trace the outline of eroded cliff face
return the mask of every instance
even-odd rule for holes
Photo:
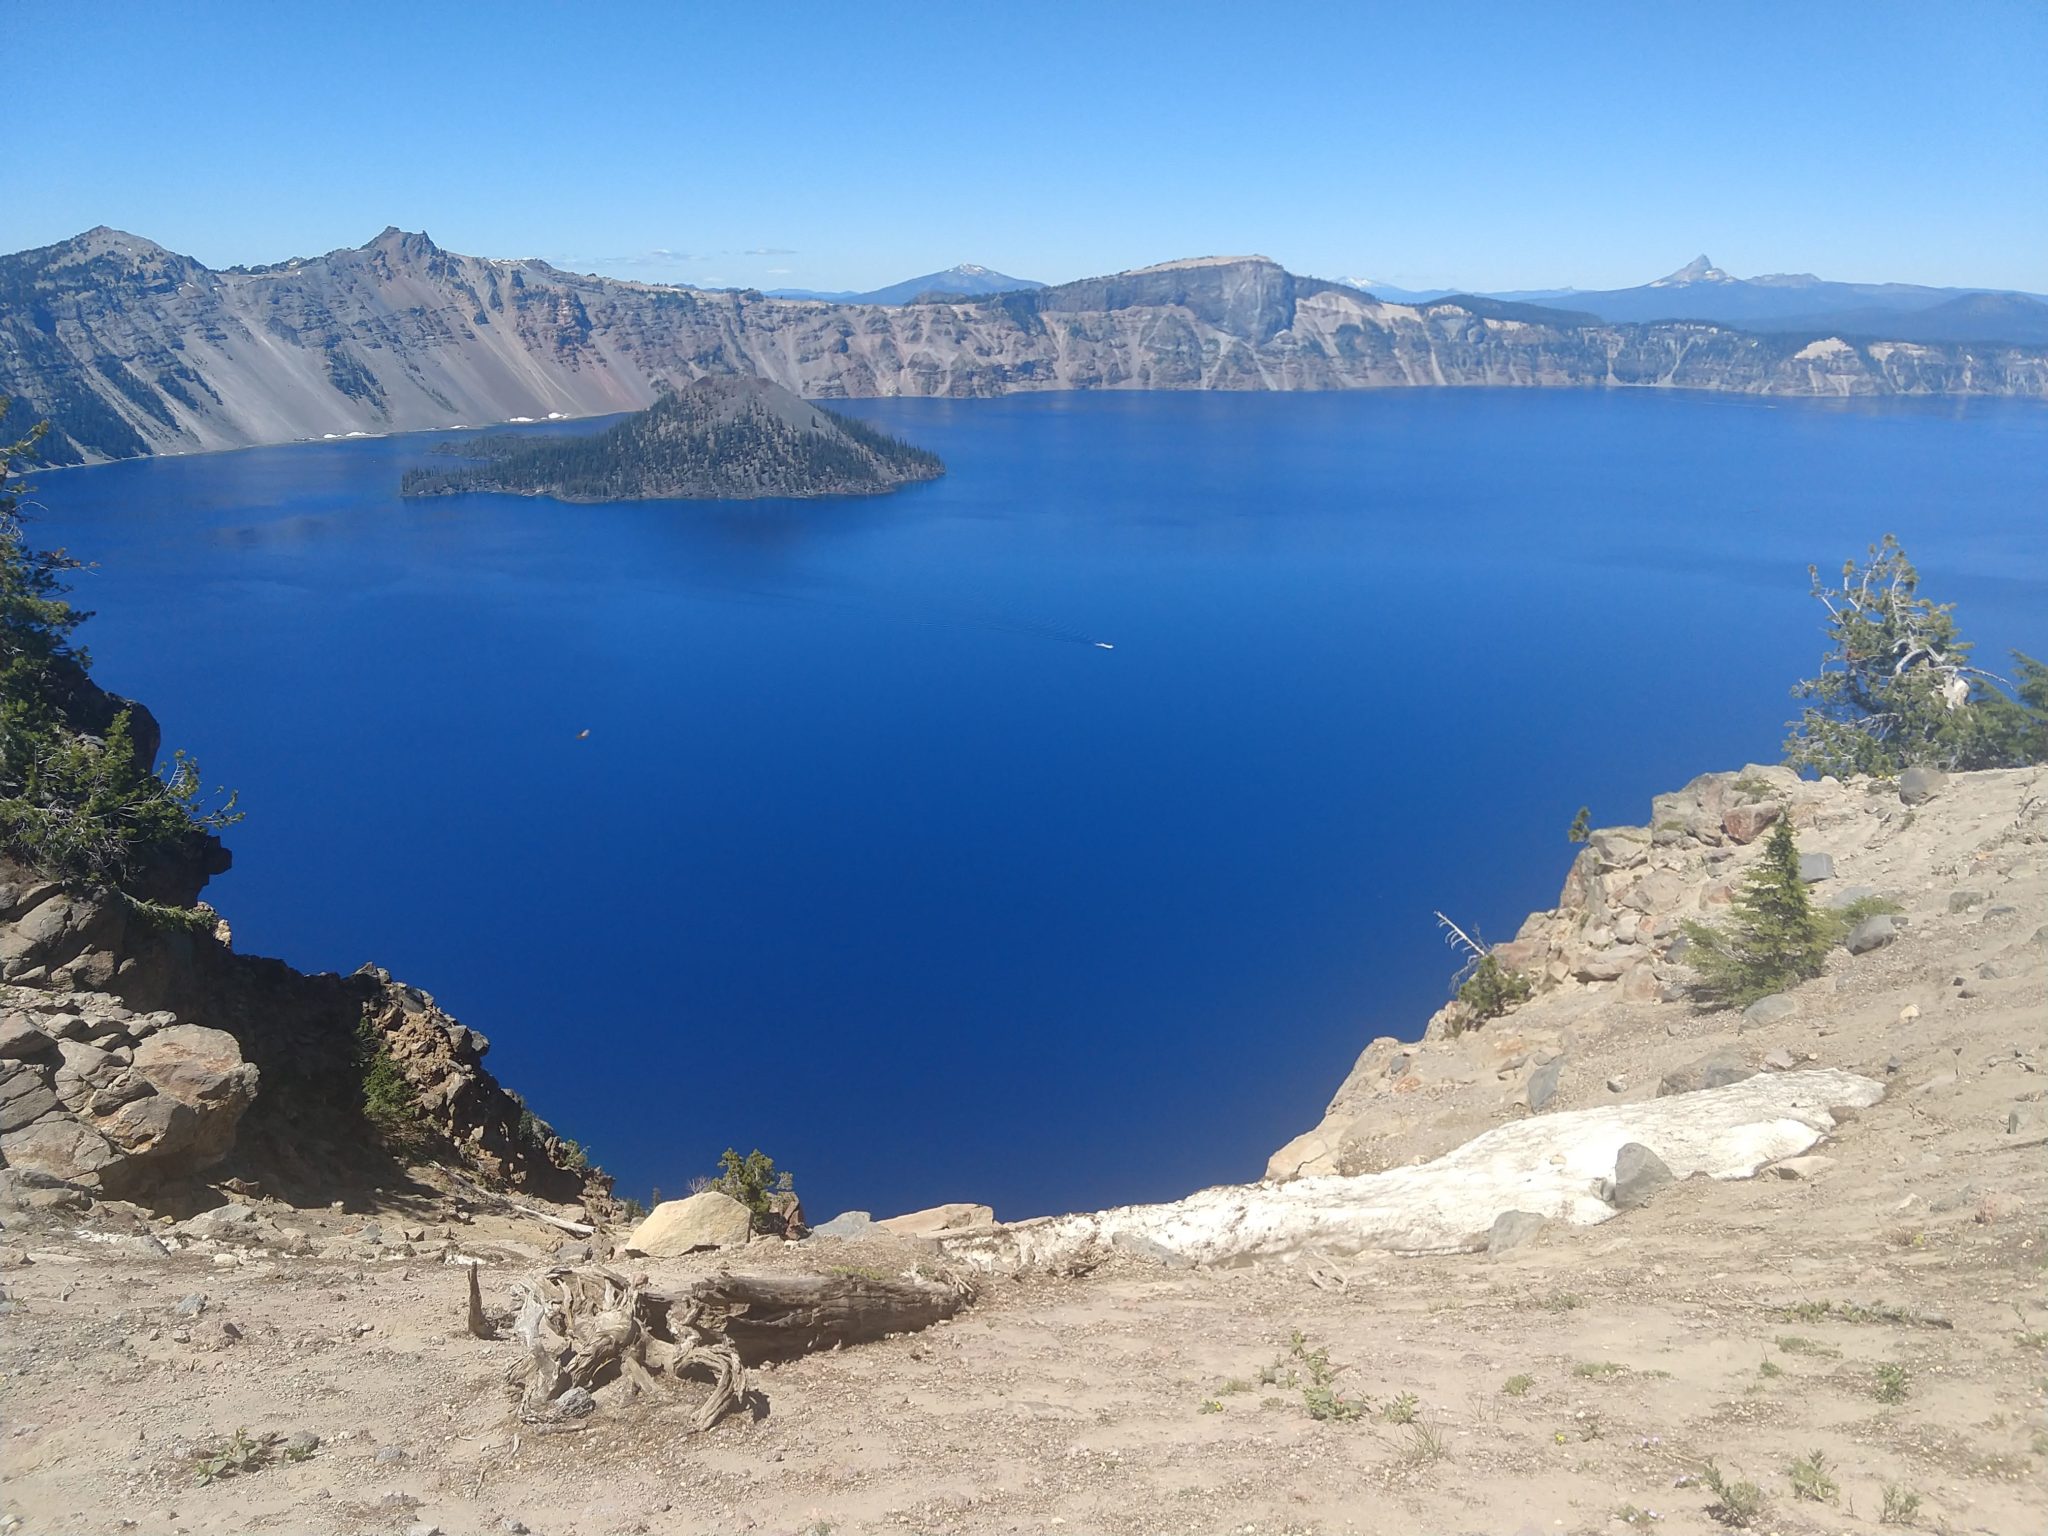
[[[649,285],[563,272],[542,262],[490,260],[445,252],[424,235],[388,230],[364,247],[266,268],[216,271],[136,237],[101,228],[59,245],[0,259],[0,394],[18,398],[14,421],[52,420],[48,457],[61,463],[368,433],[485,425],[517,417],[580,416],[644,408],[661,388],[712,373],[756,373],[809,397],[972,396],[1059,389],[1340,389],[1429,385],[1682,387],[1793,395],[1983,394],[2048,396],[2048,350],[1756,336],[1698,322],[1622,325],[1485,300],[1390,305],[1349,287],[1297,276],[1262,257],[1200,259],[954,304],[846,305]]]

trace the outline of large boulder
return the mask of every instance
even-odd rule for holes
[[[928,1236],[991,1224],[995,1220],[992,1208],[986,1205],[966,1203],[951,1203],[903,1214],[876,1222],[874,1226],[901,1236]]]
[[[1923,764],[1915,764],[1905,769],[1900,776],[1898,792],[1901,801],[1908,806],[1917,806],[1933,798],[1945,789],[1948,782],[1947,775],[1939,769]]]
[[[750,1239],[752,1217],[745,1205],[718,1190],[706,1190],[682,1199],[661,1202],[634,1229],[625,1242],[627,1250],[650,1257],[676,1257],[700,1250],[743,1245]]]

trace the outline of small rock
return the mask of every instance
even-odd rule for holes
[[[529,1527],[516,1518],[507,1517],[500,1521],[499,1529],[507,1536],[530,1536]]]
[[[1627,1079],[1619,1074],[1608,1078],[1605,1085],[1608,1091],[1614,1093],[1620,1093],[1626,1090],[1627,1084]]]
[[[1987,892],[1971,889],[1958,889],[1951,892],[1948,901],[1948,911],[1952,914],[1959,914],[1981,905],[1988,899]]]
[[[1756,1076],[1756,1070],[1736,1053],[1723,1051],[1703,1058],[1665,1074],[1659,1084],[1658,1097],[1724,1087]]]
[[[1908,806],[1917,806],[1939,795],[1947,785],[1947,776],[1941,770],[1924,765],[1917,764],[1907,768],[1900,776],[1898,793],[1901,801]]]
[[[2008,903],[1996,903],[1985,908],[1980,920],[1985,923],[2001,922],[2018,915],[2020,909]]]
[[[1646,1204],[1657,1189],[1675,1182],[1675,1175],[1655,1152],[1642,1144],[1632,1142],[1623,1145],[1618,1151],[1613,1186],[1612,1202],[1619,1210],[1637,1209]]]
[[[385,1465],[400,1463],[406,1459],[406,1451],[402,1446],[394,1444],[378,1446],[373,1458],[375,1463]]]
[[[1766,1066],[1779,1071],[1792,1069],[1796,1063],[1790,1052],[1782,1048],[1778,1048],[1767,1053],[1763,1061]]]
[[[407,1527],[406,1536],[443,1536],[441,1527],[430,1523],[418,1522]]]
[[[1902,1007],[1897,1017],[1897,1022],[1901,1024],[1911,1023],[1921,1017],[1921,1010],[1915,1004],[1909,1004]]]
[[[1799,855],[1799,877],[1803,882],[1811,884],[1833,879],[1835,873],[1834,862],[1830,854],[1823,852],[1804,852]]]
[[[1904,1063],[1902,1058],[1894,1054],[1887,1058],[1884,1069],[1888,1075],[1895,1075],[1903,1069]]]
[[[1491,1258],[1506,1252],[1533,1238],[1546,1224],[1545,1217],[1526,1211],[1512,1210],[1500,1214],[1493,1223],[1488,1236],[1486,1251]]]
[[[182,1298],[174,1309],[174,1315],[179,1318],[189,1319],[199,1317],[206,1309],[209,1299],[202,1293],[192,1293]]]
[[[1824,1155],[1811,1154],[1783,1159],[1772,1166],[1770,1170],[1780,1178],[1792,1180],[1806,1180],[1814,1177],[1833,1165],[1835,1159]]]
[[[294,1460],[303,1460],[312,1455],[322,1442],[320,1436],[310,1431],[299,1431],[290,1437],[285,1447],[288,1457]]]
[[[572,1386],[550,1402],[547,1410],[550,1417],[559,1420],[587,1417],[596,1410],[597,1404],[593,1395],[586,1389],[580,1386]]]
[[[1891,915],[1877,914],[1864,919],[1847,937],[1845,946],[1851,954],[1860,955],[1892,943],[1897,937],[1897,927]]]
[[[1788,995],[1780,993],[1762,998],[1746,1007],[1742,1016],[1745,1023],[1754,1026],[1768,1026],[1783,1022],[1796,1016],[1800,1010],[1797,1002]]]
[[[1740,845],[1750,843],[1781,818],[1784,807],[1774,800],[1730,808],[1723,816],[1722,829],[1729,838]]]

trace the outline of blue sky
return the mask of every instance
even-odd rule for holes
[[[0,250],[50,243],[101,222],[133,230],[215,265],[276,260],[364,242],[387,224],[426,229],[445,247],[663,281],[847,288],[877,285],[967,259],[1054,282],[1183,255],[1261,251],[1304,273],[1474,288],[1623,286],[1661,275],[1704,251],[1730,271],[2048,289],[2048,5],[2035,0],[1917,3],[1346,4],[723,5],[498,3],[313,6],[15,0],[0,15],[8,72],[0,119],[10,146]]]

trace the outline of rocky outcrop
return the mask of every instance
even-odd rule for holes
[[[1556,907],[1529,915],[1514,939],[1492,948],[1495,959],[1530,982],[1531,998],[1501,1017],[1482,1021],[1456,1000],[1437,1011],[1416,1041],[1382,1037],[1366,1046],[1317,1125],[1274,1152],[1265,1174],[1271,1180],[1370,1174],[1441,1154],[1503,1120],[1584,1106],[1599,1099],[1670,1096],[1713,1090],[1798,1064],[1798,1052],[1752,1046],[1764,1038],[1812,1042],[1835,989],[1855,966],[1870,966],[1905,934],[1974,923],[2010,924],[2038,897],[2043,865],[2030,848],[2048,841],[2048,804],[2039,793],[2038,769],[1955,775],[1942,799],[1923,800],[1920,780],[1803,780],[1784,766],[1753,766],[1703,776],[1653,800],[1648,825],[1594,830],[1567,871]],[[1711,922],[1725,909],[1762,848],[1761,833],[1783,818],[1795,828],[1814,900],[1837,909],[1875,896],[1906,910],[1872,918],[1845,935],[1826,976],[1742,1012],[1705,1013],[1689,999],[1683,928],[1688,918]],[[1953,888],[1960,867],[2013,884],[2009,899]]]
[[[364,1112],[365,1065],[380,1055],[398,1071],[408,1096],[409,1153],[456,1163],[490,1183],[554,1199],[575,1199],[590,1178],[578,1153],[535,1117],[482,1066],[489,1041],[439,1010],[429,995],[369,966],[351,976],[305,975],[279,962],[239,955],[203,924],[170,922],[117,896],[65,888],[0,858],[0,1164],[108,1195],[135,1196],[199,1175],[237,1176],[302,1203],[324,1203],[346,1187],[394,1174],[393,1156]]]
[[[806,396],[995,395],[1024,390],[1105,389],[1321,390],[1425,385],[1675,387],[1793,395],[1983,394],[2048,396],[2048,348],[1755,335],[1699,321],[1612,325],[1585,315],[1469,297],[1399,305],[1345,285],[1295,275],[1262,257],[1185,260],[1029,292],[899,306],[830,303],[668,287],[563,272],[540,261],[495,261],[443,251],[424,235],[389,229],[365,246],[267,267],[215,271],[130,234],[99,228],[61,244],[0,259],[0,389],[24,420],[54,423],[44,449],[55,463],[642,409],[665,387],[710,374],[756,374]]]
[[[219,1030],[179,1023],[168,1011],[136,1014],[103,993],[54,994],[9,987],[0,997],[0,1164],[41,1173],[78,1186],[124,1196],[203,1171],[218,1163],[233,1145],[238,1124],[258,1091],[259,1073],[243,1057],[234,1038]]]

